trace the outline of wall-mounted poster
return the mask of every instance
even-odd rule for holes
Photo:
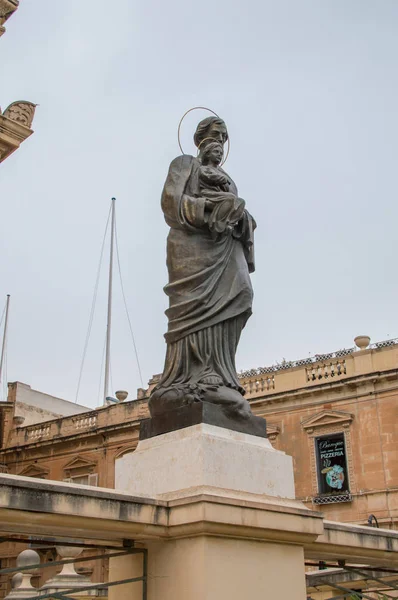
[[[320,494],[332,494],[348,492],[349,488],[348,475],[344,434],[340,433],[318,438],[315,440],[316,448],[318,471],[318,489]]]

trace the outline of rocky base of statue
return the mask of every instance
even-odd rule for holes
[[[228,386],[203,382],[196,383],[181,385],[174,385],[170,387],[158,387],[153,391],[149,400],[149,409],[152,417],[159,416],[167,411],[198,403],[206,402],[220,406],[232,417],[239,420],[244,420],[253,415],[249,404],[240,391]]]
[[[208,402],[198,401],[200,402],[188,402],[175,408],[167,410],[163,410],[151,418],[141,421],[140,430],[140,440],[143,440],[203,423],[242,433],[264,438],[266,438],[266,421],[261,417],[254,416],[249,407],[249,411],[245,412],[244,417],[236,418],[236,413],[228,407]]]

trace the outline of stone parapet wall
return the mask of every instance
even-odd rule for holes
[[[127,424],[133,422],[137,422],[141,419],[149,416],[148,404],[146,399],[120,403],[112,406],[104,407],[84,413],[80,413],[69,417],[65,417],[49,420],[32,425],[17,427],[10,433],[7,446],[10,448],[35,443],[42,443],[56,439],[77,436],[115,427],[122,427]]]
[[[285,361],[276,365],[243,371],[239,375],[241,383],[245,389],[247,399],[260,398],[264,396],[305,388],[310,388],[325,384],[334,383],[362,375],[381,372],[398,368],[398,344],[396,340],[389,340],[385,342],[380,342],[364,350],[348,349],[295,361]]]

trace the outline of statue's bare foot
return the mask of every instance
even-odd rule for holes
[[[222,383],[221,377],[216,374],[211,374],[203,378],[197,383],[185,384],[167,387],[160,387],[155,389],[150,396],[148,404],[152,418],[167,411],[175,409],[198,402],[206,402],[218,405],[233,418],[245,419],[252,416],[251,408],[248,402],[238,390],[224,385]]]

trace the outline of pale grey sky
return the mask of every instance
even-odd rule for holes
[[[102,238],[111,197],[116,196],[122,270],[145,382],[163,368],[166,297],[161,289],[166,282],[165,249],[167,230],[160,208],[160,194],[170,161],[179,154],[176,132],[180,116],[193,105],[209,106],[225,119],[231,136],[231,154],[226,166],[257,222],[254,314],[244,331],[237,359],[239,370],[352,346],[354,335],[369,334],[374,341],[398,336],[397,222],[398,64],[398,3],[394,0],[265,0],[229,1],[91,0],[21,0],[19,9],[7,24],[7,33],[0,39],[0,103],[3,109],[14,100],[23,99],[38,103],[34,125],[35,134],[0,166],[0,305],[11,294],[7,379],[23,381],[40,390],[74,400]],[[112,376],[114,389],[129,389],[131,399],[140,383],[119,289],[115,282]],[[78,402],[93,407],[99,404],[98,390],[106,321],[106,268],[104,264],[96,314]],[[187,151],[193,151],[192,134],[197,121],[207,115],[198,112],[186,120],[182,137]]]

